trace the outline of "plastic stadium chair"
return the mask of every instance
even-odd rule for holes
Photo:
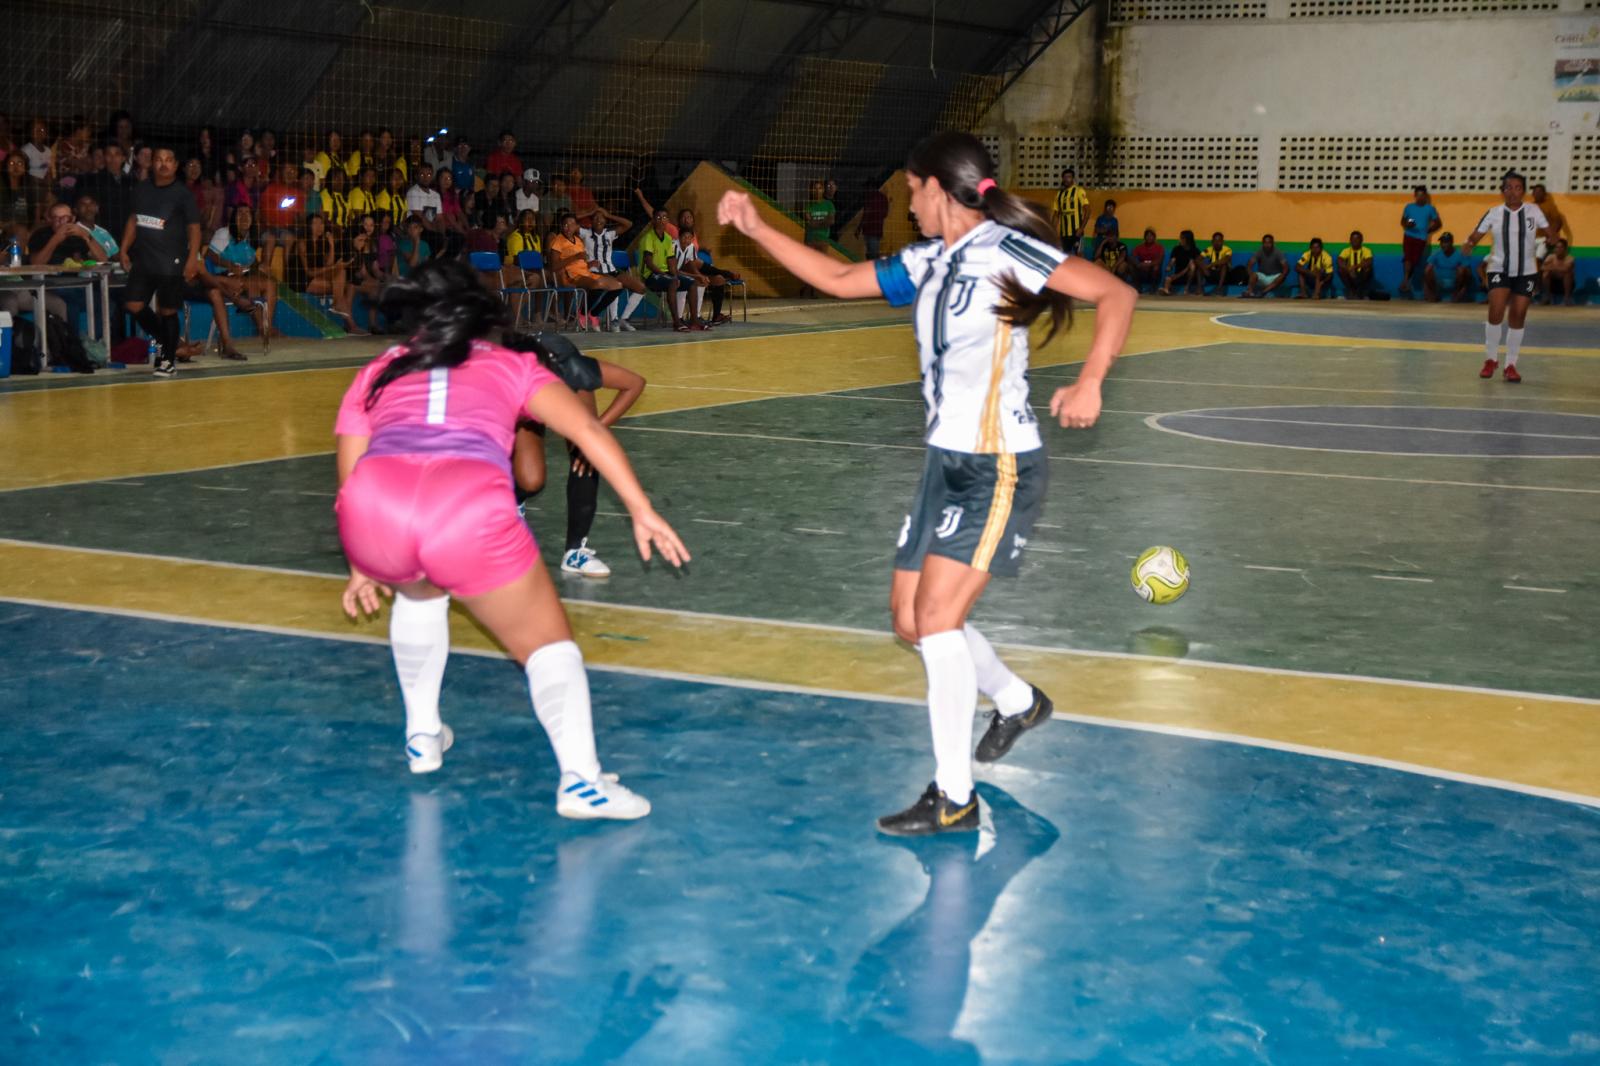
[[[571,297],[571,312],[579,321],[579,329],[586,329],[581,316],[587,316],[587,290],[569,286],[534,286],[527,280],[530,272],[543,277],[544,264],[542,254],[536,251],[526,251],[518,254],[518,264],[524,276],[524,284],[528,286],[530,294],[545,296],[544,308],[541,312],[541,319],[548,319],[548,312],[553,302],[556,312],[561,312],[561,300],[565,297]]]

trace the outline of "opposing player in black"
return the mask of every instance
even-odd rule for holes
[[[174,150],[160,146],[154,151],[152,179],[135,187],[132,197],[132,211],[121,234],[119,260],[129,275],[124,298],[126,309],[158,346],[153,369],[156,376],[169,377],[176,373],[176,358],[180,335],[178,315],[184,298],[185,282],[197,280],[203,268],[200,258],[201,232],[199,212],[192,192],[177,179],[178,165]],[[154,312],[149,305],[153,298],[157,306]]]
[[[979,817],[972,777],[972,728],[979,690],[995,700],[997,711],[977,751],[981,762],[1002,756],[1021,732],[1050,718],[1049,700],[1006,668],[967,617],[992,576],[1014,576],[1043,501],[1048,464],[1028,388],[1029,325],[1048,310],[1053,334],[1068,318],[1071,296],[1096,303],[1094,340],[1075,383],[1055,390],[1049,409],[1064,427],[1088,428],[1101,412],[1100,384],[1126,337],[1137,297],[1133,289],[1092,264],[1055,248],[1050,222],[1037,208],[997,187],[992,159],[979,140],[964,133],[940,133],[915,147],[906,165],[912,211],[926,240],[874,261],[844,265],[766,225],[746,193],[726,193],[717,209],[721,223],[736,226],[806,284],[839,297],[884,297],[897,306],[913,305],[927,412],[926,457],[921,486],[901,529],[891,589],[894,631],[920,651],[927,677],[936,779],[910,808],[877,821],[886,834],[913,835],[977,829]]]
[[[1524,334],[1526,316],[1537,287],[1536,245],[1541,238],[1554,239],[1553,229],[1537,204],[1523,203],[1526,181],[1521,174],[1509,170],[1502,179],[1503,203],[1489,209],[1461,249],[1469,258],[1475,245],[1487,236],[1493,240],[1485,271],[1488,294],[1488,314],[1485,330],[1485,360],[1479,377],[1491,379],[1497,366],[1502,322],[1506,321],[1504,381],[1517,384],[1522,380],[1517,365]]]
[[[598,417],[603,426],[610,428],[635,404],[644,390],[647,379],[624,367],[585,355],[565,336],[554,333],[508,333],[503,344],[513,350],[537,352],[539,360],[592,409],[596,408],[595,394],[601,387],[617,391],[610,404]],[[589,459],[568,443],[567,530],[561,565],[561,572],[585,577],[602,578],[610,575],[610,569],[586,543],[597,513],[599,476]],[[512,459],[519,507],[539,492],[547,481],[543,424],[526,419],[518,425]]]

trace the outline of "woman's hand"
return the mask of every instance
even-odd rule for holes
[[[1051,414],[1057,417],[1062,428],[1088,428],[1094,425],[1101,411],[1101,393],[1099,381],[1080,381],[1071,385],[1061,387],[1053,394],[1050,407]]]
[[[577,475],[585,476],[594,471],[594,467],[587,459],[579,448],[568,442],[567,447],[570,459],[570,472]]]
[[[718,223],[722,225],[732,225],[742,233],[748,235],[762,224],[759,213],[748,193],[735,191],[727,191],[719,202],[717,210]]]
[[[342,596],[342,603],[345,613],[353,620],[359,621],[364,616],[374,616],[379,613],[381,606],[380,593],[384,596],[393,597],[393,590],[362,573],[352,566],[351,575]]]
[[[672,527],[651,508],[647,506],[633,513],[633,528],[638,550],[642,559],[648,561],[652,558],[652,545],[667,562],[678,568],[690,560],[690,555]]]

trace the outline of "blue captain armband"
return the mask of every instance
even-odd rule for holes
[[[874,260],[877,279],[881,291],[884,297],[891,306],[900,307],[909,305],[914,301],[916,294],[916,287],[912,282],[902,259],[898,255]]]

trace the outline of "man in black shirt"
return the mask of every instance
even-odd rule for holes
[[[152,180],[138,185],[134,192],[131,215],[125,225],[119,259],[130,275],[123,300],[128,311],[158,345],[154,373],[165,378],[175,374],[179,337],[178,312],[182,304],[185,280],[191,281],[200,274],[200,218],[192,192],[177,179],[178,162],[172,149],[163,146],[153,153]],[[159,309],[159,315],[148,306],[153,296]]]
[[[81,261],[93,258],[102,261],[106,258],[104,249],[85,228],[78,224],[71,208],[58,202],[51,207],[46,224],[34,230],[27,240],[28,261],[32,266],[58,265],[69,259]],[[0,294],[0,310],[12,312],[34,312],[38,322],[35,292],[23,289]],[[46,310],[64,323],[68,332],[76,336],[75,318],[60,294],[46,294]]]
[[[123,170],[127,160],[122,146],[113,142],[105,147],[106,169],[84,179],[82,191],[93,196],[100,206],[99,222],[114,237],[122,233],[131,210],[131,198],[137,182]]]

